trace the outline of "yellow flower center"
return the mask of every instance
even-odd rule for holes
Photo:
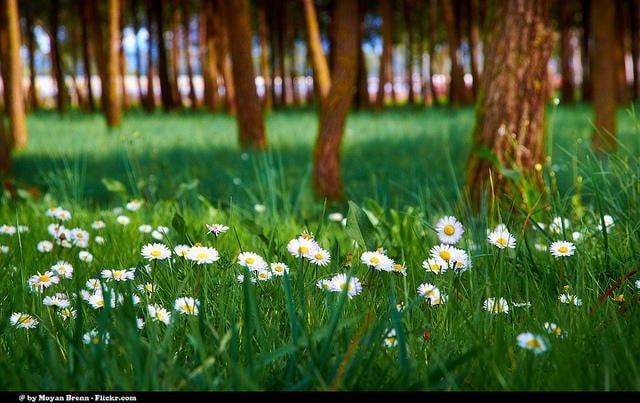
[[[404,267],[400,264],[394,264],[393,268],[395,269],[393,270],[399,271],[403,271]]]
[[[567,246],[563,245],[561,246],[559,246],[558,249],[559,252],[565,254],[563,253],[567,253],[569,250],[569,248]]]
[[[279,272],[283,272],[284,270],[284,268],[282,266],[278,265],[273,268],[274,271]]]
[[[386,340],[387,344],[393,345],[394,343],[395,345],[396,339],[395,337],[394,337],[387,337]]]
[[[265,279],[267,278],[267,274],[265,272],[261,272],[260,274],[259,272],[259,276],[261,279]]]
[[[527,341],[527,346],[533,349],[538,349],[542,348],[542,344],[541,343],[538,339],[534,338],[530,339],[532,340]]]
[[[40,283],[46,283],[50,281],[50,277],[48,275],[44,274],[39,276],[38,281]]]
[[[124,272],[122,270],[118,270],[113,272],[113,277],[119,279],[124,277]]]
[[[343,290],[351,291],[352,288],[350,283],[343,283],[341,284],[340,285],[340,289]]]
[[[439,253],[440,256],[443,260],[448,261],[449,261],[451,257],[451,253],[447,250],[441,250]]]
[[[193,313],[194,311],[193,307],[187,304],[183,304],[181,307],[181,310],[185,312]]]
[[[323,254],[318,252],[314,255],[315,259],[319,260],[323,260],[324,257]]]
[[[496,239],[496,243],[497,243],[502,246],[506,246],[508,245],[508,241],[507,239],[503,237],[500,237]]]
[[[504,307],[500,304],[498,303],[494,303],[493,306],[493,312],[499,313],[504,311]]]
[[[246,261],[247,264],[251,265],[255,263],[255,258],[253,257],[247,257],[245,261]]]
[[[301,254],[305,254],[309,252],[309,248],[306,246],[301,246],[299,247],[299,251]]]
[[[201,252],[197,254],[196,257],[198,260],[202,260],[206,258],[207,256],[207,254],[203,252]]]
[[[450,236],[454,234],[455,232],[455,228],[453,225],[449,224],[448,224],[444,226],[443,231],[446,235]]]
[[[156,257],[160,257],[161,255],[161,251],[157,250],[153,250],[150,254],[152,255],[150,256]]]
[[[380,258],[378,256],[374,256],[370,258],[370,262],[375,265],[378,265],[376,264],[380,263]]]
[[[95,335],[97,336],[93,336],[92,341],[94,344],[98,344],[100,341],[100,340],[99,336]]]

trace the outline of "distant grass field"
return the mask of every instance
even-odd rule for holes
[[[350,204],[330,205],[313,200],[309,179],[317,119],[313,110],[278,111],[267,115],[268,153],[243,153],[238,147],[233,118],[203,113],[127,114],[120,129],[107,132],[102,115],[39,113],[28,116],[29,149],[14,157],[19,200],[1,196],[0,223],[0,390],[100,391],[191,390],[405,390],[510,391],[640,390],[640,276],[636,273],[640,262],[640,158],[639,121],[631,108],[619,112],[620,152],[598,159],[589,152],[591,110],[587,106],[549,107],[549,159],[544,168],[550,200],[529,215],[514,206],[476,216],[459,199],[474,118],[473,109],[390,109],[382,113],[351,113],[342,151],[345,190]],[[226,226],[216,236],[212,223]]]

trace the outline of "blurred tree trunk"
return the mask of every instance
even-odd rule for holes
[[[215,20],[214,27],[216,27],[216,35],[220,38],[217,42],[218,47],[216,51],[219,56],[218,63],[218,67],[221,72],[224,83],[224,103],[226,114],[235,115],[237,111],[236,96],[236,89],[229,44],[229,22],[227,19],[225,9],[228,2],[221,0],[216,0],[216,10],[219,10],[214,14]],[[234,42],[237,39],[233,38]]]
[[[86,106],[89,111],[93,112],[96,108],[93,90],[93,85],[91,81],[92,74],[91,71],[91,56],[89,32],[88,30],[91,12],[89,5],[89,0],[80,0],[80,8],[79,12],[81,21],[81,42],[83,66],[83,72],[86,82],[87,89],[86,100]]]
[[[616,39],[613,44],[615,45],[613,63],[616,70],[616,79],[617,87],[616,89],[618,105],[626,105],[630,102],[629,87],[626,78],[626,70],[625,55],[627,52],[627,40],[626,33],[629,23],[629,19],[626,10],[625,3],[630,0],[615,0],[615,25]]]
[[[108,127],[119,127],[121,122],[121,100],[118,87],[118,81],[120,62],[120,31],[119,27],[120,11],[120,0],[109,0],[107,21],[108,25],[107,36],[107,43],[105,80],[103,87],[105,104],[103,107]]]
[[[71,66],[69,74],[71,79],[72,85],[70,92],[71,97],[70,102],[72,107],[76,106],[86,110],[86,100],[81,88],[76,72],[78,71],[79,59],[78,51],[80,48],[79,28],[77,24],[67,24],[66,28],[68,36],[70,52],[70,64]]]
[[[156,107],[155,90],[154,80],[155,76],[155,71],[153,55],[154,39],[158,36],[157,32],[159,28],[154,24],[153,0],[146,0],[145,5],[146,23],[147,21],[147,29],[149,33],[148,38],[147,61],[147,87],[145,101],[143,105],[145,110],[149,112],[153,111]]]
[[[560,42],[560,56],[562,80],[561,91],[561,98],[564,104],[574,104],[575,98],[574,93],[575,89],[574,82],[574,70],[571,62],[572,52],[570,30],[572,15],[571,3],[562,0],[559,4],[559,14]]]
[[[443,18],[445,25],[451,65],[449,88],[449,104],[453,106],[459,106],[466,103],[466,90],[464,80],[464,73],[460,48],[461,44],[459,24],[459,14],[460,10],[452,0],[441,0]]]
[[[204,103],[207,109],[212,112],[216,111],[219,107],[218,78],[218,64],[216,52],[218,47],[216,43],[220,38],[216,36],[215,21],[215,5],[213,0],[203,0],[201,7],[201,45],[202,49],[200,53],[203,79],[204,83]]]
[[[591,19],[591,29],[593,33],[593,54],[598,57],[591,57],[591,74],[593,86],[594,130],[592,134],[592,149],[597,152],[613,152],[617,149],[616,136],[616,80],[615,51],[617,38],[615,28],[615,3],[609,0],[591,0],[591,15],[599,17]]]
[[[582,22],[582,30],[583,34],[581,44],[582,44],[582,48],[581,52],[582,58],[581,62],[583,71],[582,82],[582,101],[593,101],[593,87],[591,67],[593,55],[592,42],[593,41],[591,29],[592,22],[591,19],[591,0],[581,0]]]
[[[416,97],[414,92],[413,83],[414,52],[416,39],[415,38],[416,25],[414,17],[415,15],[415,0],[403,0],[403,11],[405,24],[405,28],[407,32],[407,42],[405,53],[406,60],[405,61],[405,67],[406,85],[408,89],[408,95],[407,102],[413,105],[416,101]]]
[[[305,19],[307,30],[307,42],[312,63],[313,69],[314,81],[319,92],[319,99],[325,99],[329,92],[331,86],[330,73],[327,61],[322,48],[320,32],[316,10],[313,0],[302,0],[305,14]]]
[[[50,15],[49,14],[50,30],[49,34],[50,40],[50,49],[52,76],[57,90],[56,95],[56,106],[58,113],[63,114],[65,111],[65,101],[67,97],[67,89],[63,74],[61,57],[59,49],[58,32],[60,26],[59,21],[59,16],[60,0],[52,0]]]
[[[37,79],[35,63],[35,59],[36,43],[34,31],[33,11],[29,7],[25,7],[26,41],[28,56],[30,83],[28,94],[28,105],[32,111],[39,109],[39,104],[37,87],[36,83]]]
[[[267,0],[258,0],[257,5],[257,15],[258,35],[260,50],[260,73],[263,79],[264,85],[264,91],[263,106],[265,111],[271,111],[273,102],[272,98],[271,85],[272,87],[268,50],[268,39],[269,35],[268,28],[266,11],[267,3],[266,5]]]
[[[118,25],[118,35],[119,69],[119,76],[121,77],[120,84],[121,87],[120,92],[120,104],[121,110],[129,110],[130,106],[130,102],[127,90],[126,79],[128,71],[128,66],[121,34],[122,30],[125,25],[124,16],[125,16],[124,5],[124,0],[120,0],[119,9],[119,15],[117,23]]]
[[[237,122],[240,147],[244,149],[265,149],[267,145],[263,117],[262,105],[256,90],[255,79],[255,72],[252,59],[252,39],[249,0],[236,0],[224,4],[224,13],[230,36],[233,40],[230,47],[234,82],[237,93]]]
[[[640,74],[639,70],[640,56],[640,0],[632,0],[627,3],[629,8],[628,9],[630,21],[631,47],[633,82],[632,93],[633,101],[638,101],[640,98]]]
[[[170,81],[172,98],[172,102],[176,108],[182,105],[181,95],[179,89],[179,71],[180,49],[180,16],[179,12],[180,8],[179,0],[174,0],[169,3],[171,6],[171,50],[170,54],[171,64],[171,70]]]
[[[20,53],[21,40],[19,22],[18,4],[17,0],[2,0],[1,29],[4,31],[3,36],[2,64],[6,64],[3,69],[3,81],[5,94],[8,94],[6,108],[9,116],[10,142],[3,138],[3,142],[8,143],[8,152],[10,156],[11,148],[18,150],[24,150],[27,145],[27,137],[23,80],[23,68]],[[3,124],[1,119],[0,124]]]
[[[287,37],[288,13],[287,0],[277,0],[280,8],[278,22],[279,26],[278,33],[278,52],[280,56],[278,60],[279,65],[278,69],[280,73],[281,83],[281,90],[280,94],[281,100],[280,104],[286,108],[291,103],[292,99],[290,91],[290,86],[288,81],[289,75],[289,66],[287,60]]]
[[[314,186],[316,197],[334,201],[343,201],[344,195],[340,164],[340,148],[347,116],[352,99],[356,80],[357,66],[359,17],[358,6],[358,0],[342,0],[334,3],[333,21],[334,25],[335,42],[334,57],[331,67],[330,88],[326,97],[321,99],[319,114],[319,131],[314,152],[313,173]]]
[[[359,110],[370,109],[371,105],[370,97],[368,87],[368,73],[366,63],[364,50],[361,43],[364,41],[365,29],[364,19],[367,8],[367,0],[359,0],[359,10],[360,14],[358,18],[359,24],[358,37],[357,41],[359,45],[358,48],[358,68],[356,86],[356,92],[354,95],[354,107]]]
[[[158,74],[160,83],[161,101],[162,107],[164,111],[168,111],[173,110],[176,106],[174,99],[174,92],[169,73],[167,46],[164,37],[164,11],[163,4],[167,4],[161,0],[154,0],[153,3],[155,22],[156,28],[157,28],[156,35],[158,54]]]
[[[476,111],[476,124],[472,139],[472,151],[467,162],[466,173],[466,187],[473,207],[478,209],[490,182],[497,198],[504,193],[516,193],[510,185],[514,184],[523,204],[528,205],[537,201],[528,199],[526,184],[537,185],[539,194],[543,192],[542,183],[535,167],[544,162],[545,108],[548,91],[547,66],[554,44],[554,35],[550,25],[549,8],[550,0],[514,0],[488,3],[485,68]],[[525,181],[509,181],[506,170],[516,171]]]
[[[380,58],[379,73],[378,88],[375,103],[375,109],[380,110],[384,107],[386,96],[385,85],[390,82],[393,88],[392,50],[392,18],[390,0],[381,0],[380,5],[380,12],[382,20],[381,34],[383,43],[382,53]]]
[[[426,23],[429,3],[425,1],[417,2],[417,6],[416,13],[422,18],[417,18],[418,42],[419,67],[421,88],[420,99],[420,103],[423,105],[432,105],[433,101],[431,91],[431,86],[428,69],[425,60],[425,43],[427,39],[427,23]]]
[[[432,96],[433,105],[437,106],[441,104],[439,95],[434,81],[435,69],[435,59],[437,36],[437,29],[438,13],[437,0],[427,0],[429,1],[427,13],[428,22],[427,27],[428,44],[429,64],[429,79]]]
[[[470,54],[470,63],[471,73],[473,81],[472,88],[473,99],[476,100],[481,83],[481,51],[480,47],[481,39],[479,26],[480,14],[480,8],[478,0],[468,0],[468,31]]]
[[[138,0],[131,0],[130,5],[131,14],[133,31],[136,38],[135,43],[135,60],[136,70],[135,68],[137,91],[137,99],[139,104],[144,107],[145,100],[144,99],[144,95],[142,87],[142,76],[141,72],[142,58],[141,50],[138,42],[137,35],[140,30],[139,11],[139,5]]]
[[[187,73],[187,77],[189,89],[189,98],[190,104],[193,109],[197,109],[197,100],[193,78],[193,70],[191,62],[192,56],[192,47],[190,35],[190,12],[188,0],[180,0],[182,23],[182,29],[184,41],[184,56]]]

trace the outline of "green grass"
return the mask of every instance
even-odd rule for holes
[[[492,216],[475,216],[458,201],[474,118],[472,109],[396,109],[381,114],[355,113],[350,116],[342,150],[344,181],[350,205],[327,205],[313,200],[310,185],[310,161],[317,125],[313,111],[277,112],[266,117],[270,152],[242,154],[237,145],[233,118],[201,113],[156,114],[129,113],[118,130],[106,131],[102,116],[71,113],[63,117],[44,112],[28,117],[30,149],[14,157],[20,199],[11,202],[5,193],[0,211],[0,225],[29,228],[11,235],[0,233],[0,244],[9,248],[0,258],[0,390],[183,390],[459,390],[463,391],[640,390],[640,335],[638,275],[633,273],[640,264],[638,122],[630,111],[619,112],[620,152],[601,160],[589,152],[590,108],[580,105],[549,109],[551,159],[544,170],[551,197],[548,206],[536,210],[529,221],[515,208],[504,208]],[[440,244],[434,228],[439,217],[455,214],[466,230],[456,246],[468,252],[472,267],[461,273],[450,270],[438,276],[421,268],[432,247]],[[169,247],[198,242],[217,249],[220,260],[200,266],[181,257],[148,263],[141,255],[142,246],[159,241],[137,229],[141,224],[171,228],[161,241]],[[55,220],[44,213],[57,205],[69,210],[71,217],[63,226],[88,230],[93,263],[81,262],[77,253],[83,248],[54,246],[52,253],[37,252],[37,242],[53,239],[47,228]],[[99,278],[103,269],[136,269],[133,281],[106,283],[104,308],[96,309],[79,297],[89,278]],[[268,262],[284,262],[292,269],[286,276],[250,283],[250,272],[236,261],[241,252],[256,252]],[[326,267],[289,254],[287,243],[307,230],[332,257]],[[61,259],[73,264],[73,276],[39,293],[27,290],[29,277],[49,270]],[[406,265],[406,275],[369,269],[360,259],[361,254],[379,247],[397,263]],[[362,292],[349,299],[345,293],[324,291],[315,284],[343,272],[362,282]],[[503,221],[516,239],[516,249],[499,249],[487,242],[487,229]],[[64,321],[41,300],[58,292],[66,292],[78,316]],[[573,231],[580,233],[574,256],[557,258],[535,246],[572,238]],[[537,355],[517,345],[516,336],[527,331],[542,336],[548,350]],[[419,284],[435,284],[446,297],[444,304],[430,305],[417,292]],[[199,315],[181,315],[172,304],[181,295],[199,299]],[[40,321],[34,329],[17,328],[8,321],[14,311],[28,313]],[[173,313],[169,326],[152,319],[146,307],[158,303]],[[505,297],[510,312],[493,314],[482,309],[485,299]],[[206,223],[223,223],[231,228],[218,237],[207,234]],[[110,342],[83,343],[83,335],[94,328]],[[560,293],[576,294],[583,302],[579,306],[559,303]],[[554,232],[549,225],[555,216],[568,218],[569,226]],[[563,338],[545,332],[545,321],[561,326]],[[397,345],[387,348],[383,342],[389,329],[395,329]],[[138,211],[129,211],[124,206],[135,197],[145,201]],[[597,228],[608,213],[615,223],[605,231]],[[157,290],[150,296],[135,287],[150,282]],[[127,297],[112,309],[109,291]],[[347,217],[346,225],[328,218],[335,211]],[[129,225],[118,224],[117,215],[128,215]],[[106,228],[92,229],[94,220],[104,220]],[[130,303],[132,293],[141,297],[138,305]],[[136,317],[145,319],[141,331],[136,326]],[[255,210],[256,203],[266,206],[264,213]],[[105,244],[95,242],[96,235],[104,237]],[[613,300],[623,294],[624,303]]]

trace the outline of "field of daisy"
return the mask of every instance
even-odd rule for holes
[[[525,212],[489,197],[486,214],[476,215],[461,200],[460,191],[474,118],[472,109],[388,110],[381,114],[355,113],[350,116],[342,152],[345,190],[350,202],[340,205],[315,202],[309,187],[310,161],[316,127],[314,111],[289,111],[270,114],[266,125],[271,149],[265,153],[244,153],[235,146],[235,122],[229,117],[204,114],[128,115],[119,131],[106,131],[101,117],[69,113],[64,117],[44,112],[29,116],[30,149],[15,156],[16,194],[3,193],[0,214],[0,391],[416,390],[509,391],[640,390],[640,276],[637,272],[640,261],[640,159],[640,125],[633,109],[619,112],[620,151],[600,159],[589,152],[590,110],[583,106],[552,108],[549,112],[548,160],[543,169],[550,200]]]

